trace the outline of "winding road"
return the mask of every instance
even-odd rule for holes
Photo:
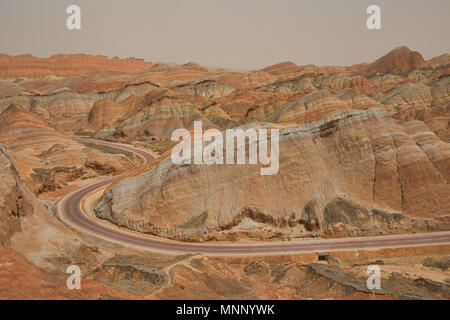
[[[198,253],[211,256],[223,256],[238,255],[242,256],[259,255],[289,254],[306,252],[339,251],[346,250],[369,249],[422,246],[427,245],[437,245],[450,244],[450,231],[419,234],[384,236],[378,236],[351,238],[302,240],[294,241],[236,244],[219,244],[187,243],[150,236],[142,235],[135,232],[125,230],[102,222],[85,214],[82,210],[81,205],[83,198],[98,189],[108,186],[121,177],[115,177],[79,189],[65,196],[60,202],[58,207],[60,218],[67,223],[81,230],[106,240],[149,251],[156,252],[180,254],[191,253]],[[127,145],[90,139],[76,139],[81,142],[107,146],[135,153],[143,158],[147,164],[154,159],[153,155],[145,151]]]

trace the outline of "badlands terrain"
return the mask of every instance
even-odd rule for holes
[[[16,56],[0,55],[0,299],[306,299],[450,299],[450,244],[332,252],[324,258],[314,253],[227,257],[201,255],[195,252],[184,254],[163,254],[104,240],[74,226],[63,219],[59,208],[65,196],[81,188],[115,177],[114,183],[92,193],[81,203],[89,218],[123,231],[188,243],[219,244],[253,243],[438,232],[450,230],[450,54],[445,54],[427,61],[418,53],[402,45],[371,63],[322,67],[284,62],[259,70],[245,72],[203,67],[193,62],[178,65],[84,55],[57,55],[41,60],[30,55]],[[280,130],[278,173],[269,177],[260,175],[260,165],[173,165],[170,154],[175,143],[170,138],[173,131],[180,128],[193,129],[194,121],[202,121],[204,129],[259,128],[276,128]],[[382,290],[374,292],[366,288],[366,266],[378,264],[382,271]],[[79,265],[82,271],[82,290],[67,290],[65,269],[70,265]],[[131,145],[157,158],[149,163],[130,149],[114,147],[99,140]]]

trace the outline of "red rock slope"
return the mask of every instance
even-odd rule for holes
[[[152,63],[148,63],[141,59],[130,58],[120,59],[116,57],[109,59],[104,56],[95,56],[83,54],[65,54],[53,55],[48,58],[38,58],[31,55],[25,55],[11,56],[4,54],[0,54],[0,78],[17,78],[21,77],[30,78],[38,78],[49,75],[64,76],[69,76],[98,71],[113,70],[124,72],[135,72],[152,67]]]

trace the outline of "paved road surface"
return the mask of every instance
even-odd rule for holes
[[[142,235],[122,229],[103,223],[84,214],[81,209],[81,201],[86,195],[115,181],[116,177],[77,190],[64,197],[60,203],[59,208],[60,217],[66,222],[84,231],[97,236],[106,240],[154,252],[175,253],[200,253],[206,255],[222,256],[229,255],[256,255],[327,251],[334,251],[360,249],[367,249],[418,246],[436,244],[450,244],[450,232],[439,232],[420,234],[385,236],[379,236],[352,238],[306,240],[240,244],[209,244],[180,242]],[[155,158],[149,153],[127,145],[89,139],[78,139],[78,141],[109,146],[136,153],[145,159],[146,164]]]

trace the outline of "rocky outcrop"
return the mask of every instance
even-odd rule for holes
[[[296,71],[300,69],[301,68],[292,62],[288,61],[289,62],[282,62],[265,68],[260,71],[266,72],[273,75],[278,75],[296,72]]]
[[[445,247],[430,249],[414,249],[425,258],[422,265],[409,266],[408,261],[415,258],[410,249],[397,249],[348,252],[333,252],[332,256],[328,255],[328,261],[322,261],[314,254],[287,255],[232,258],[209,258],[199,255],[167,256],[145,255],[117,255],[105,261],[89,274],[89,278],[106,284],[117,290],[122,290],[144,299],[333,299],[449,299],[449,287],[442,279],[445,275],[445,270],[433,271],[434,265],[442,269],[445,265]],[[372,290],[367,289],[367,265],[375,264],[381,267],[382,289]]]
[[[127,111],[124,107],[108,99],[104,99],[95,103],[90,110],[88,116],[88,122],[92,129],[99,131],[103,129],[107,129],[114,128],[115,123],[125,115]]]
[[[300,76],[300,77],[292,79],[283,80],[279,80],[270,84],[266,86],[258,87],[258,90],[265,92],[277,93],[288,94],[307,94],[312,92],[316,90],[316,88],[313,84],[314,78],[306,76]]]
[[[180,91],[186,93],[194,95],[198,95],[207,98],[219,98],[228,95],[234,91],[235,89],[229,86],[223,85],[217,85],[212,82],[205,80],[206,82],[199,83],[192,86],[184,87],[181,88]]]
[[[206,258],[199,255],[167,256],[142,252],[106,242],[68,227],[55,218],[57,202],[67,192],[116,174],[127,172],[95,201],[93,197],[83,203],[99,218],[131,230],[183,241],[208,242],[271,241],[426,232],[450,229],[449,203],[450,155],[449,108],[450,104],[448,54],[424,62],[420,54],[401,46],[373,63],[338,66],[297,65],[289,61],[251,72],[206,68],[194,63],[153,65],[133,59],[124,60],[80,55],[56,56],[46,59],[0,56],[0,109],[0,162],[0,298],[65,298],[234,299],[396,299],[448,299],[446,246],[436,246],[350,252],[339,252],[268,257]],[[261,165],[173,165],[169,150],[176,144],[168,139],[176,128],[192,129],[195,120],[203,121],[203,129],[263,128],[280,130],[279,171],[273,176],[261,176]],[[76,136],[85,136],[127,143],[157,151],[161,157],[137,171],[138,157],[130,152],[93,144]],[[366,266],[370,264],[383,265],[383,290],[374,294],[365,287]],[[65,267],[78,264],[83,270],[83,291],[65,291]]]
[[[95,93],[83,94],[77,93],[68,88],[63,88],[44,95],[30,95],[9,97],[0,99],[0,110],[6,109],[9,105],[14,104],[20,105],[42,117],[56,129],[59,131],[72,133],[78,131],[82,122],[88,114],[93,104],[104,97]]]
[[[182,65],[183,68],[195,70],[200,71],[206,71],[207,73],[208,69],[204,67],[203,67],[197,63],[192,61]]]
[[[288,122],[300,124],[309,123],[316,121],[337,110],[345,110],[350,108],[345,103],[328,92],[324,90],[315,91],[295,101],[278,111],[271,117],[267,120],[274,122]]]
[[[430,106],[433,98],[430,87],[424,84],[420,83],[407,83],[409,84],[402,85],[396,88],[379,100],[380,103],[393,108],[400,110],[407,108],[416,107],[425,107]]]
[[[381,74],[383,75],[374,76],[369,79],[375,86],[380,87],[384,87],[395,86],[400,84],[405,81],[402,77],[396,75],[390,74]]]
[[[144,106],[133,112],[123,121],[117,126],[115,135],[121,137],[134,137],[139,136],[149,138],[155,137],[165,139],[170,138],[172,132],[178,128],[189,128],[193,126],[193,122],[197,120],[204,120],[204,126],[209,127],[214,126],[204,115],[201,110],[208,107],[207,102],[201,97],[167,91],[163,91],[158,93],[152,93],[152,97],[148,100],[148,105]]]
[[[372,63],[364,69],[364,74],[368,76],[386,73],[390,73],[397,74],[408,70],[424,68],[429,66],[429,63],[425,61],[420,53],[416,51],[412,51],[404,45],[400,47],[396,48],[384,56]]]
[[[83,176],[94,176],[100,174],[117,173],[134,168],[133,162],[123,154],[108,154],[92,148],[87,147],[58,132],[43,122],[40,118],[23,107],[15,105],[11,105],[0,114],[0,142],[9,149],[16,165],[24,181],[30,189],[37,194],[56,190],[66,183],[79,179]]]
[[[39,266],[54,270],[57,266],[51,263],[48,259],[56,255],[68,256],[65,251],[69,252],[70,248],[74,249],[81,244],[80,240],[74,232],[60,223],[56,218],[50,215],[43,203],[35,196],[21,180],[17,169],[13,164],[8,151],[2,146],[0,146],[0,174],[2,183],[0,193],[0,241],[9,247],[21,253],[31,261]]]
[[[344,89],[361,88],[369,88],[374,85],[367,79],[361,76],[356,76],[350,77],[337,73],[315,80],[314,84],[317,88],[324,89],[328,89],[332,91],[339,91]]]
[[[82,280],[82,290],[68,290],[66,284],[68,274],[62,273],[49,272],[32,264],[21,254],[0,244],[0,264],[2,267],[0,270],[0,299],[5,300],[55,300],[72,299],[76,300],[81,299],[87,300],[110,299],[132,299],[136,297],[126,292],[115,290],[102,283],[91,280]]]
[[[378,108],[386,109],[387,111],[391,109],[385,106],[373,99],[352,89],[353,90],[348,90],[341,93],[335,96],[337,97],[347,104],[350,108],[355,109],[365,109],[373,107]]]
[[[112,289],[104,284],[91,280],[83,280],[83,290],[67,290],[66,283],[67,278],[66,269],[69,265],[78,265],[84,273],[104,259],[103,254],[93,247],[88,246],[77,233],[63,224],[47,210],[46,206],[34,195],[22,181],[18,171],[12,163],[12,159],[7,149],[0,145],[0,279],[0,299],[99,299],[108,297],[125,298],[134,298],[131,294]]]
[[[429,60],[428,61],[432,67],[436,68],[437,67],[443,66],[450,65],[450,54],[443,54],[439,56],[431,59]]]
[[[432,97],[432,101],[431,102],[432,106],[441,106],[449,103],[450,101],[450,76],[442,79],[433,84],[432,88],[431,89]]]
[[[68,55],[62,54],[58,55],[54,55],[48,58],[38,58],[28,55],[8,56],[10,55],[0,54],[0,77],[5,78],[16,78],[20,77],[33,78],[40,78],[48,75],[65,76],[63,77],[85,73],[106,70],[115,70],[123,72],[133,72],[152,67],[152,64],[139,59],[132,58],[122,59],[117,58],[109,59],[104,56],[95,56],[80,54]]]
[[[446,145],[441,151],[429,149],[434,142],[416,141],[416,132],[404,131],[383,109],[369,108],[365,110],[339,110],[309,124],[284,128],[280,133],[280,168],[278,174],[271,176],[260,176],[258,165],[215,166],[197,165],[175,166],[168,157],[152,170],[139,176],[125,179],[109,190],[95,209],[97,216],[134,230],[187,240],[222,239],[222,234],[231,231],[247,218],[292,237],[317,235],[328,236],[347,236],[384,234],[409,232],[413,230],[435,230],[449,227],[447,209],[449,205],[447,194],[450,190],[444,175],[449,162]],[[205,213],[206,217],[200,226],[193,228],[186,227],[186,223]],[[312,200],[316,204],[313,215],[304,216],[303,212]],[[271,237],[268,230],[265,237]]]

